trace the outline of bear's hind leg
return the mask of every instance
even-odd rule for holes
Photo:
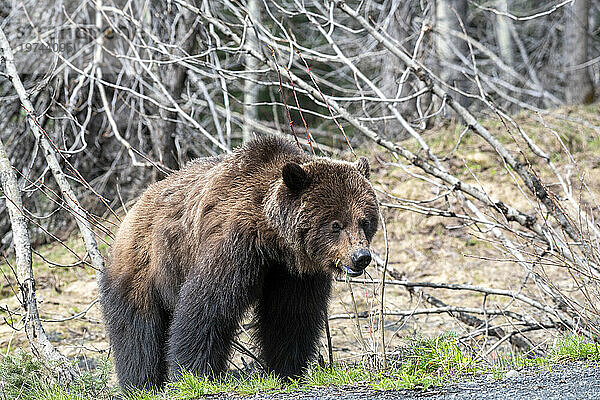
[[[168,331],[169,317],[160,305],[160,301],[156,298],[149,301],[145,310],[140,310],[119,290],[107,283],[104,276],[101,280],[101,300],[116,370],[120,385],[125,390],[134,388],[141,389],[159,388],[165,383],[168,373],[166,358],[166,336]]]
[[[282,377],[298,377],[303,373],[311,360],[316,354],[318,347],[318,341],[324,327],[328,302],[331,288],[331,277],[327,274],[296,277],[281,268],[271,270],[265,281],[262,297],[256,308],[256,316],[258,324],[258,328],[255,334],[262,349],[262,354],[268,369]]]

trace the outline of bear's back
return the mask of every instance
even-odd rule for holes
[[[174,268],[178,266],[160,265],[168,252],[178,265],[190,265],[202,254],[193,254],[201,249],[196,243],[203,243],[209,247],[211,242],[223,241],[223,236],[234,231],[255,231],[261,225],[264,229],[263,202],[270,187],[281,178],[281,167],[288,162],[304,163],[311,158],[293,143],[283,138],[272,136],[255,139],[229,154],[192,160],[180,170],[149,186],[123,220],[116,236],[112,249],[113,259],[127,260],[120,266],[111,266],[109,274],[129,275],[127,282],[136,275],[135,280],[149,282],[159,278],[160,270]]]

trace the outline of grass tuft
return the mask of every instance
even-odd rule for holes
[[[224,378],[214,379],[207,377],[198,377],[190,373],[183,373],[178,380],[169,384],[167,389],[174,398],[181,399],[192,399],[218,393],[233,392],[240,394],[253,394],[262,391],[268,391],[282,388],[283,384],[280,379],[270,374],[261,374],[255,373],[248,375],[238,376],[228,375]]]
[[[501,357],[496,359],[494,363],[488,370],[496,380],[503,377],[505,372],[512,369],[517,370],[524,368],[550,366],[554,364],[565,362],[584,361],[596,362],[600,360],[600,350],[597,343],[597,339],[591,339],[570,333],[557,339],[552,348],[546,356],[542,357],[526,357],[522,355],[512,355],[508,357]]]
[[[590,340],[578,335],[570,334],[558,339],[552,351],[548,357],[553,362],[576,361],[580,360],[585,361],[600,361],[600,352],[597,340],[590,341]]]
[[[111,367],[109,362],[103,362],[95,372],[83,372],[79,379],[66,385],[58,379],[50,375],[49,371],[37,360],[27,353],[23,352],[15,352],[4,357],[0,362],[0,399],[39,400],[65,400],[96,399],[101,400],[110,399],[117,389],[108,387],[108,381]]]
[[[438,337],[429,339],[421,338],[406,348],[407,354],[379,379],[371,384],[373,388],[381,390],[408,389],[421,388],[425,389],[433,385],[440,385],[449,380],[462,374],[475,372],[475,364],[471,355],[462,352],[454,335],[443,335]]]
[[[353,366],[338,363],[331,368],[327,366],[315,366],[306,373],[297,383],[299,387],[313,387],[333,385],[337,386],[348,385],[354,385],[363,383],[367,383],[374,378],[374,373],[370,371],[361,364]]]

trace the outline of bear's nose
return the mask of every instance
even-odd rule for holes
[[[371,254],[369,250],[367,249],[360,249],[353,254],[351,258],[353,265],[354,268],[359,270],[363,270],[364,269],[368,266],[371,261]]]

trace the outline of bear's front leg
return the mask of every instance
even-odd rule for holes
[[[248,264],[227,274],[217,268],[210,276],[194,272],[182,286],[170,329],[169,348],[169,364],[171,376],[177,377],[181,372],[186,371],[199,376],[211,376],[216,377],[225,372],[235,332],[241,319],[256,296],[258,284],[257,270],[248,271]]]
[[[331,287],[331,277],[328,273],[300,276],[292,276],[282,266],[271,270],[265,278],[262,296],[259,301],[256,310],[256,316],[258,324],[256,335],[262,349],[262,355],[266,363],[267,368],[281,377],[298,377],[305,371],[309,363],[317,353],[318,341],[324,327]]]

